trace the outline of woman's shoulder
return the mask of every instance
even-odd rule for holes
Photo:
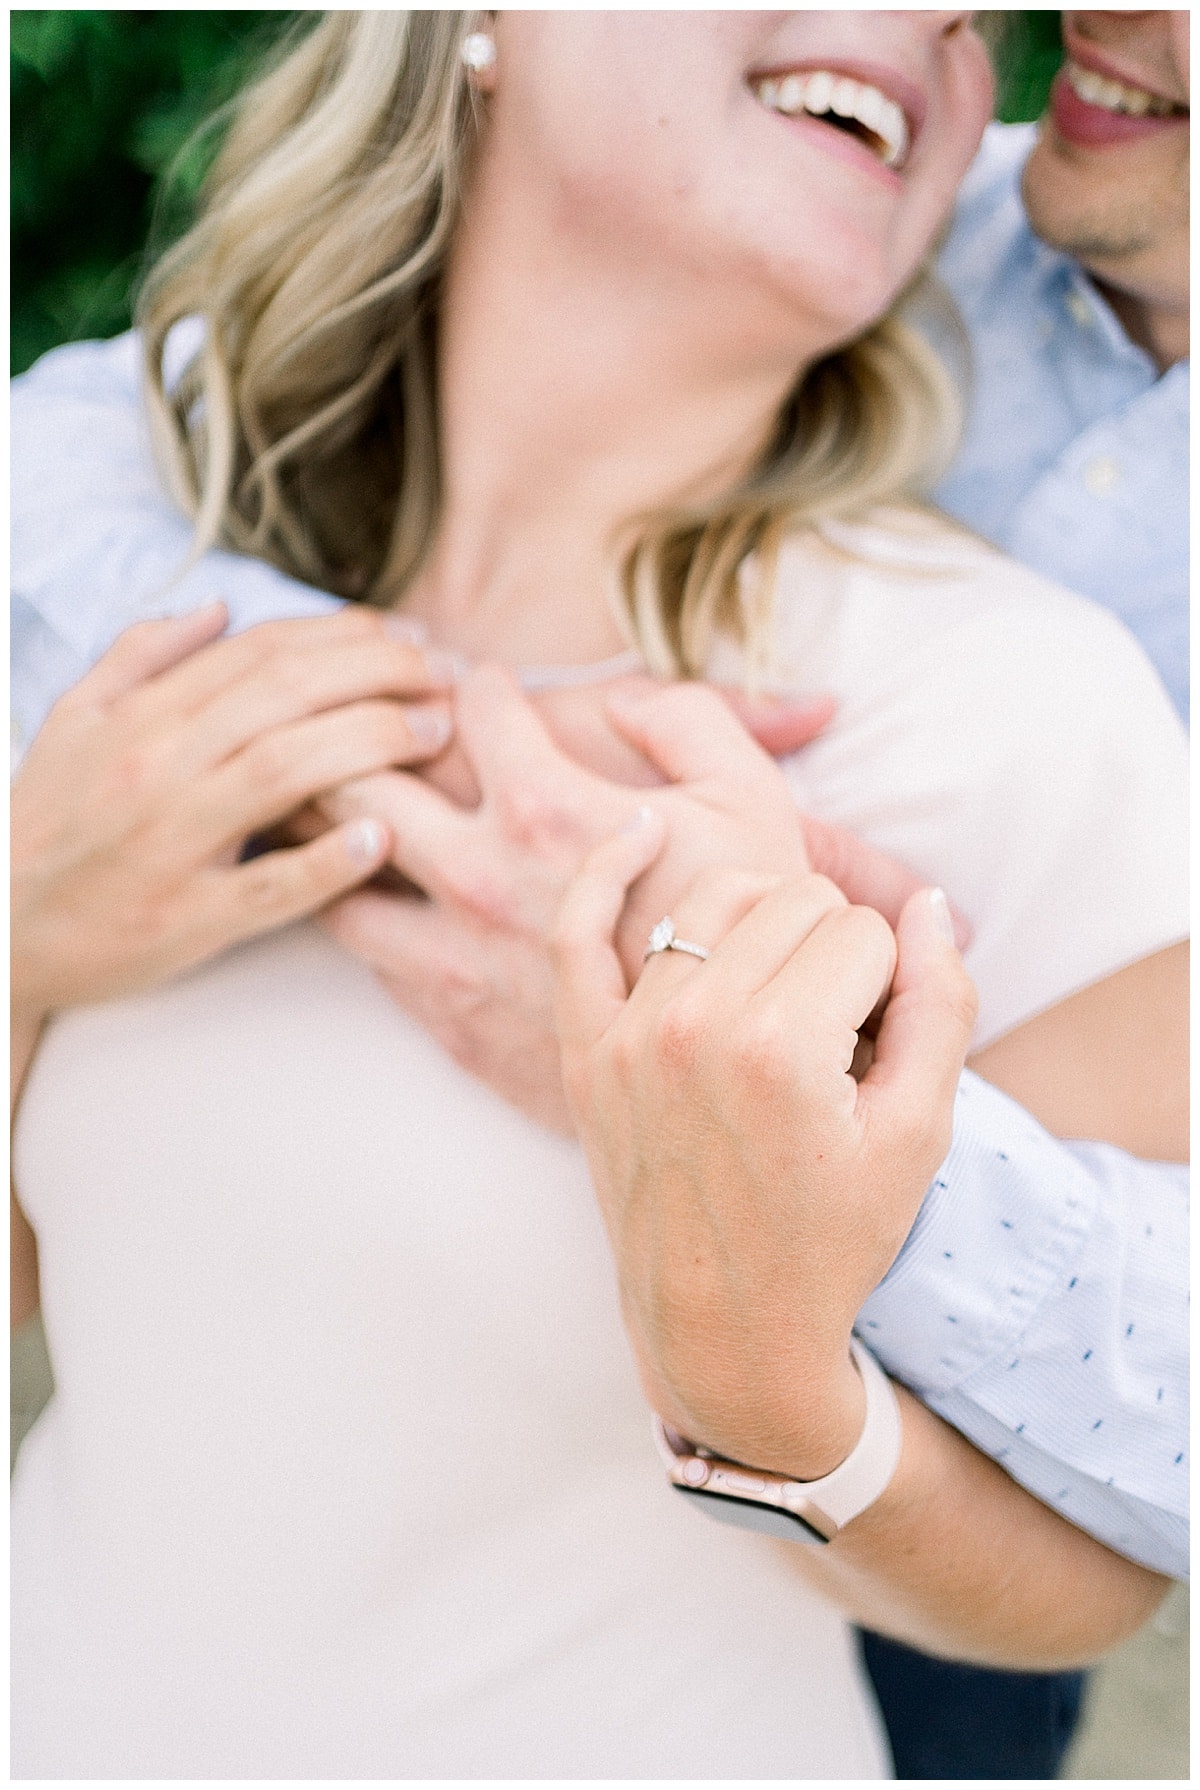
[[[859,832],[947,889],[976,927],[970,965],[981,990],[981,1041],[1186,933],[1186,736],[1152,666],[1122,622],[1096,604],[1057,587],[958,529],[921,515],[884,517],[790,543],[781,559],[776,615],[780,681],[803,692],[830,691],[840,706],[831,731],[790,766],[797,799],[820,815]]]
[[[815,673],[848,704],[877,703],[885,693],[935,683],[953,709],[1005,718],[1016,706],[1030,718],[1042,699],[1057,717],[1067,711],[1091,717],[1103,692],[1115,686],[1131,693],[1152,712],[1168,706],[1150,662],[1126,625],[1102,605],[1059,586],[934,511],[877,510],[864,522],[834,523],[788,540],[780,556],[775,605],[773,648],[781,680],[811,686]]]

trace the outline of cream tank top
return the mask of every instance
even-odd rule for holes
[[[14,1487],[13,1767],[16,1777],[871,1778],[887,1773],[886,1754],[844,1622],[800,1581],[793,1546],[708,1523],[665,1486],[622,1331],[606,1242],[579,1150],[537,1128],[468,1077],[314,926],[240,949],[163,990],[62,1015],[50,1029],[27,1084],[15,1139],[16,1183],[39,1239],[44,1314],[58,1390],[22,1449]],[[1118,622],[959,535],[885,516],[876,527],[787,548],[780,561],[776,654],[782,682],[839,697],[836,725],[788,767],[801,805],[895,853],[949,893],[973,923],[980,1043],[1187,931],[1186,743],[1154,672]]]
[[[50,1031],[21,1108],[18,1174],[42,1250],[44,1312],[58,1390],[21,1452],[15,1495],[13,1768],[16,1777],[871,1778],[887,1774],[886,1754],[843,1621],[800,1581],[786,1546],[708,1522],[666,1486],[623,1335],[606,1244],[580,1150],[536,1128],[461,1071],[319,929],[307,924],[241,950],[161,991],[67,1015]]]

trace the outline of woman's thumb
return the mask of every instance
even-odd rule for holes
[[[954,929],[944,892],[926,888],[915,893],[904,905],[896,927],[897,963],[891,992],[876,1038],[874,1059],[861,1089],[871,1099],[895,1103],[911,1117],[926,1114],[937,1131],[951,1114],[955,1092],[971,1039],[978,1006],[976,991],[954,942]]]

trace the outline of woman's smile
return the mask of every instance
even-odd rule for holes
[[[882,313],[917,271],[977,148],[989,112],[991,79],[984,48],[963,14],[935,12],[517,12],[498,15],[496,72],[491,81],[476,181],[480,193],[492,178],[510,218],[519,203],[552,217],[555,243],[575,242],[589,265],[625,263],[644,294],[648,269],[676,309],[703,285],[710,302],[720,287],[732,342],[774,341],[763,353],[814,359]]]
[[[895,91],[901,84],[897,77],[860,76],[842,69],[793,67],[752,75],[749,85],[759,102],[768,110],[795,119],[803,118],[837,132],[840,137],[864,146],[875,163],[889,170],[903,168],[924,112],[923,95],[907,81],[903,98]],[[813,140],[831,142],[825,137]]]

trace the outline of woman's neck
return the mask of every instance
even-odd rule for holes
[[[619,553],[633,519],[650,510],[710,497],[735,484],[761,453],[775,412],[794,381],[801,358],[794,333],[772,318],[766,328],[702,269],[673,285],[648,277],[650,259],[594,255],[563,231],[494,195],[475,193],[459,235],[444,289],[439,368],[444,504],[432,553],[404,603],[443,643],[464,653],[524,663],[576,663],[607,657],[628,643],[618,618]]]

